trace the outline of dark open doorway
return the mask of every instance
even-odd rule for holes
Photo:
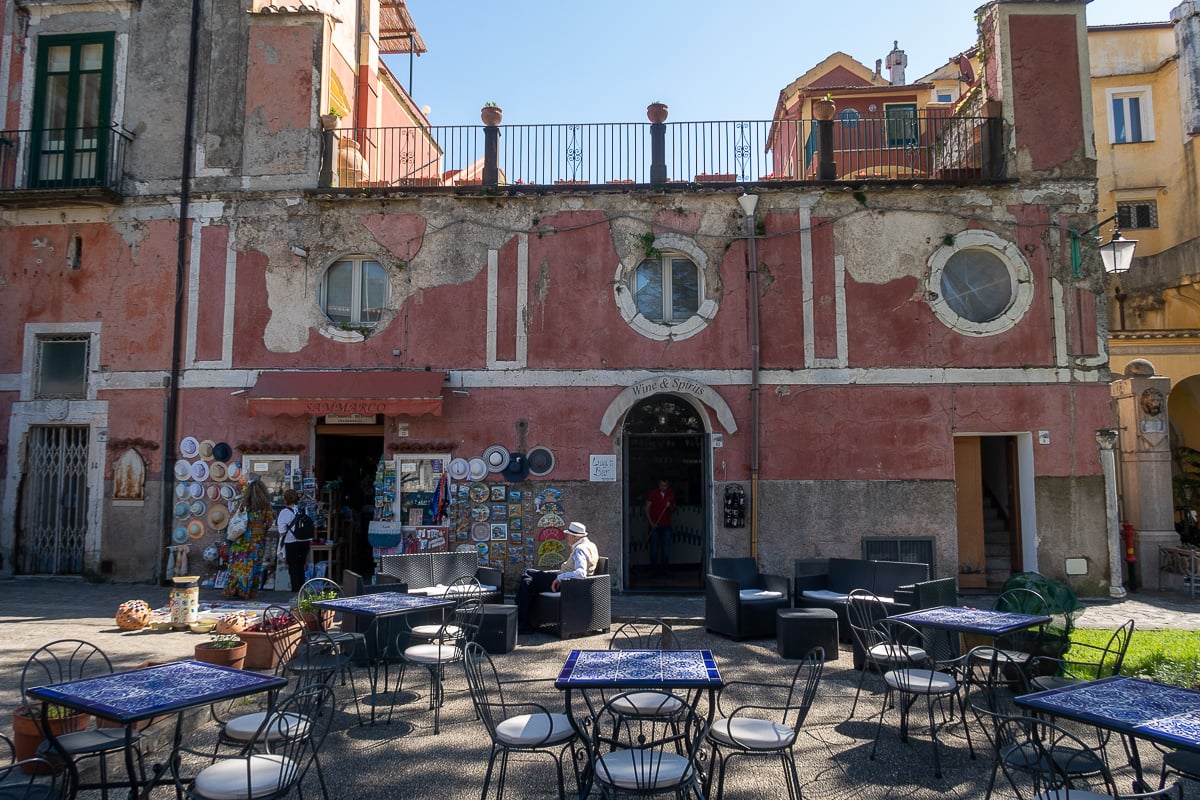
[[[709,532],[708,486],[705,477],[707,435],[697,411],[688,403],[672,395],[657,395],[640,402],[628,412],[624,428],[626,521],[625,549],[626,588],[636,591],[694,591],[702,588]],[[669,556],[665,565],[652,563],[650,543],[650,521],[645,513],[648,494],[658,490],[660,480],[666,480],[675,496],[676,508],[672,511]]]
[[[331,521],[336,515],[337,539],[340,544],[338,563],[363,575],[370,575],[373,571],[372,551],[367,538],[367,529],[374,503],[374,480],[376,467],[383,450],[382,425],[318,425],[314,466],[322,496],[328,496],[337,507],[329,509]],[[342,575],[330,576],[340,582]]]

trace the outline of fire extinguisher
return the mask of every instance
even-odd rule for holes
[[[1120,533],[1124,546],[1127,578],[1126,585],[1130,591],[1136,591],[1137,587],[1135,565],[1137,560],[1134,542],[1137,533],[1130,522],[1124,521],[1121,525]]]

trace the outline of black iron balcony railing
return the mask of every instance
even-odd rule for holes
[[[978,183],[1004,179],[1002,119],[928,114],[917,116],[823,122],[794,120],[661,123],[629,123],[363,128],[325,132],[321,187],[428,187],[747,183],[828,179],[855,181],[944,181]],[[832,169],[819,170],[821,155],[832,159]],[[833,148],[819,146],[823,130]]]
[[[127,147],[133,136],[114,125],[110,127],[0,131],[0,192],[19,191],[101,189],[119,193],[124,170]]]

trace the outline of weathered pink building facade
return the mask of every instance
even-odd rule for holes
[[[939,576],[983,567],[984,542],[963,515],[971,504],[995,503],[1007,518],[1004,566],[1064,577],[1066,559],[1083,559],[1088,569],[1070,579],[1096,589],[1108,583],[1105,499],[1095,432],[1111,426],[1097,264],[1071,265],[1069,236],[1095,220],[1094,151],[1082,83],[1087,73],[1083,2],[995,2],[984,15],[985,100],[1003,112],[1005,178],[991,181],[737,182],[443,189],[360,181],[357,187],[318,189],[323,154],[319,117],[343,91],[351,106],[347,141],[378,125],[426,125],[419,112],[387,72],[331,82],[349,64],[379,65],[379,4],[362,0],[368,46],[330,13],[224,0],[192,22],[186,5],[113,1],[96,10],[6,0],[1,72],[6,130],[37,133],[52,70],[37,59],[51,45],[82,59],[63,68],[77,78],[90,43],[109,88],[100,116],[120,127],[123,159],[100,181],[55,182],[23,171],[48,139],[5,134],[22,148],[0,193],[0,323],[7,346],[0,351],[0,548],[4,572],[74,572],[143,581],[157,576],[176,527],[174,466],[182,436],[231,444],[234,463],[257,455],[290,456],[324,483],[348,460],[409,454],[472,458],[496,443],[517,454],[542,446],[554,454],[551,472],[488,479],[527,499],[553,486],[568,518],[586,521],[621,587],[653,588],[637,568],[647,562],[640,500],[649,482],[669,473],[681,495],[674,553],[700,575],[709,556],[756,554],[767,571],[791,574],[791,559],[927,549]],[[114,469],[129,448],[145,462],[144,500],[114,498]],[[750,500],[747,526],[727,525],[723,507],[735,484]],[[538,556],[518,537],[497,553],[514,574]],[[194,136],[187,136],[190,28],[195,25]],[[299,397],[265,390],[276,373],[290,373]],[[358,275],[344,298],[330,268]],[[347,427],[325,417],[341,411],[366,415]],[[220,532],[208,530],[191,542],[194,556]],[[738,196],[758,197],[749,222]],[[371,398],[371,386],[387,383],[391,398]],[[46,456],[80,463],[38,464]]]

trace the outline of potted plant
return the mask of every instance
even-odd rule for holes
[[[833,119],[836,111],[836,105],[830,93],[827,92],[824,97],[813,101],[812,105],[814,118],[819,121],[828,121]]]
[[[502,119],[502,110],[496,103],[488,101],[481,110],[481,118],[485,126],[494,126],[499,125]]]
[[[655,124],[664,123],[668,116],[668,106],[663,102],[655,101],[647,106],[647,116],[650,122]]]
[[[290,652],[303,633],[304,628],[296,618],[288,614],[268,621],[260,621],[239,634],[240,639],[247,644],[247,648],[243,668],[259,670],[276,668],[278,661],[277,651]],[[276,648],[276,642],[282,642],[284,647]]]
[[[243,669],[246,654],[247,646],[236,633],[214,633],[208,642],[197,644],[194,649],[195,659],[201,662],[238,669]]]
[[[16,760],[23,760],[35,757],[44,739],[42,728],[42,703],[20,704],[12,714],[13,744]],[[91,715],[58,705],[50,705],[46,712],[47,724],[52,734],[57,737],[67,733],[81,731],[88,725]],[[37,772],[37,766],[23,768],[29,773]]]
[[[334,611],[314,609],[313,603],[324,600],[336,599],[340,595],[334,590],[319,591],[298,599],[297,610],[301,621],[308,630],[318,631],[328,629],[332,624],[334,616]]]
[[[320,115],[320,121],[322,130],[332,130],[337,128],[340,119],[342,115],[337,109],[331,108],[328,113]]]

